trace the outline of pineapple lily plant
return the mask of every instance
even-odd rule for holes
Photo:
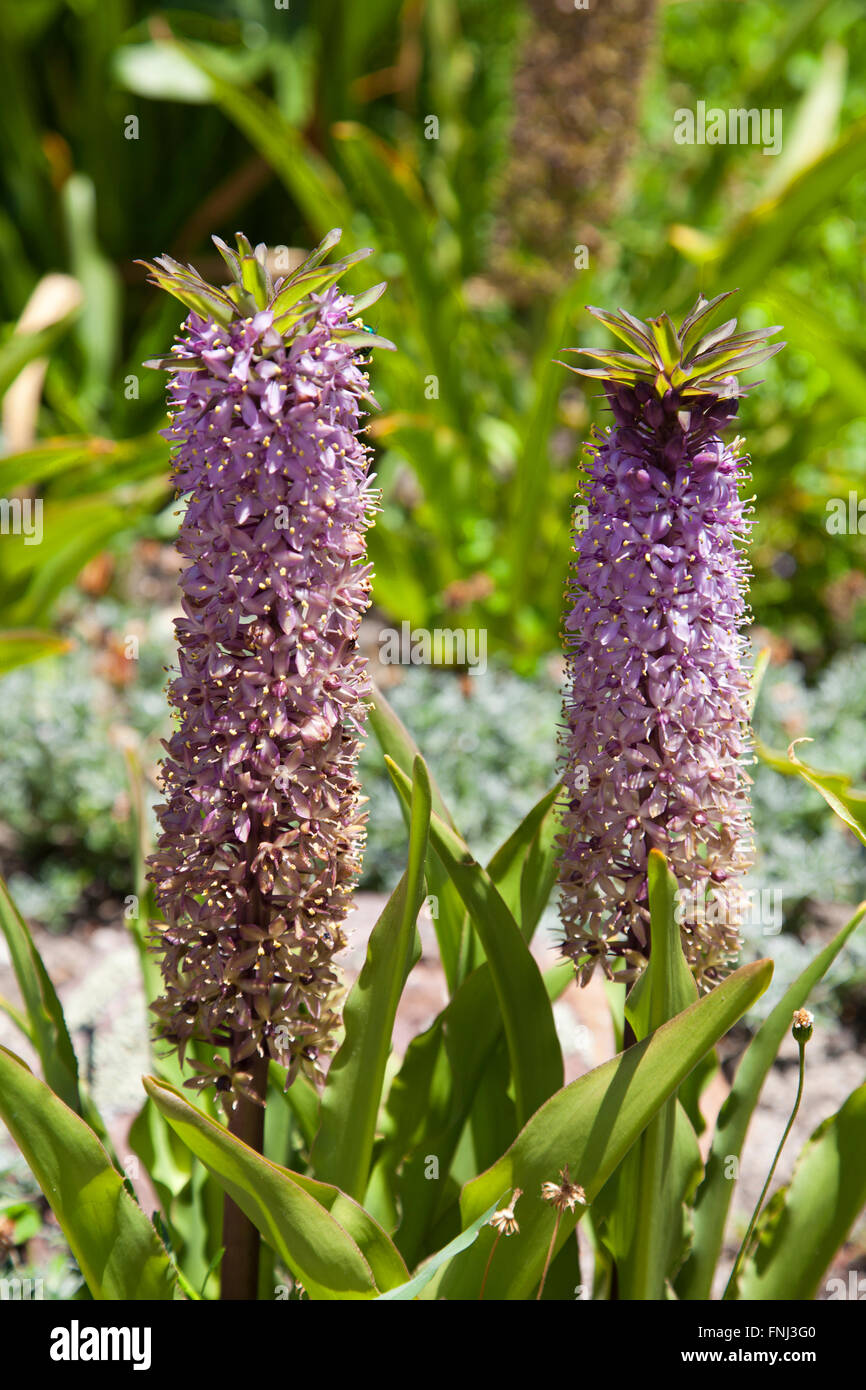
[[[726,295],[700,303],[682,324],[592,312],[627,343],[628,352],[589,350],[614,422],[591,446],[585,493],[578,499],[565,628],[567,672],[560,779],[483,866],[461,836],[412,737],[371,684],[356,641],[371,589],[364,540],[377,506],[363,430],[370,348],[391,348],[363,325],[362,313],[383,287],[352,297],[337,284],[355,258],[329,264],[335,232],[294,273],[273,277],[266,248],[217,243],[231,274],[227,290],[162,257],[151,274],[189,309],[168,368],[174,479],[184,505],[177,546],[183,559],[177,664],[168,688],[176,725],[165,746],[158,844],[147,855],[135,766],[130,781],[138,812],[136,940],[155,1021],[152,1072],[129,1142],[157,1194],[158,1210],[144,1211],[81,1080],[61,1007],[23,920],[3,888],[0,913],[25,1008],[17,1017],[41,1061],[43,1080],[10,1051],[0,1050],[0,1112],[58,1218],[93,1299],[570,1300],[581,1281],[575,1227],[593,1260],[593,1299],[708,1299],[715,1293],[733,1188],[730,1178],[764,1082],[795,1013],[798,1042],[810,993],[863,917],[861,908],[774,1006],[746,1049],[708,1145],[700,1095],[717,1066],[715,1045],[771,984],[771,961],[736,966],[744,871],[751,854],[746,760],[751,689],[744,662],[747,508],[740,491],[747,456],[726,433],[737,410],[739,374],[778,349],[763,333],[707,326]],[[725,1297],[810,1299],[865,1201],[866,1087],[861,1087],[807,1144],[791,1185],[755,1213]],[[366,727],[378,741],[406,819],[406,869],[374,927],[359,978],[340,999],[339,954],[366,833],[355,759]],[[603,970],[617,1039],[617,1055],[566,1086],[552,1006],[566,988]],[[397,1060],[391,1040],[401,992],[420,954],[418,915],[429,898],[449,999]],[[805,777],[866,841],[858,796],[791,757],[782,770]],[[559,895],[563,960],[542,971],[530,947],[546,905]]]

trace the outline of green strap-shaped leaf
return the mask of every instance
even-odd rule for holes
[[[519,1123],[523,1121],[562,1084],[563,1062],[550,1003],[539,968],[521,935],[519,927],[488,873],[476,862],[463,839],[435,814],[430,821],[430,842],[460,895],[481,941],[493,976],[509,1050]],[[406,803],[411,799],[411,782],[392,760],[385,758],[392,780]]]
[[[698,996],[697,986],[682,951],[680,930],[675,916],[677,883],[661,851],[651,850],[648,859],[648,887],[651,918],[651,949],[649,963],[627,997],[626,1012],[637,1039],[641,1039],[695,1002]]]
[[[308,1180],[266,1159],[195,1108],[175,1088],[150,1076],[143,1081],[147,1092],[177,1134],[206,1167],[303,1284],[311,1299],[365,1300],[406,1280],[408,1272],[390,1238],[362,1208],[331,1185]]]
[[[434,916],[434,926],[449,993],[453,993],[468,972],[461,968],[461,943],[466,913],[456,889],[449,879],[435,853],[427,852],[427,878],[429,891],[437,899],[437,911]],[[383,754],[389,756],[408,776],[419,750],[412,737],[381,692],[374,686],[374,703],[369,714],[369,721]],[[429,769],[433,812],[455,829],[453,821]],[[404,814],[408,819],[408,808],[400,797]]]
[[[737,1298],[749,1300],[814,1300],[821,1279],[866,1203],[866,1083],[852,1093],[839,1111],[819,1126],[800,1153],[790,1186],[774,1195],[757,1224],[758,1245],[740,1275]]]
[[[79,1088],[77,1063],[60,1002],[25,922],[14,905],[4,881],[0,878],[0,927],[7,942],[14,971],[25,1009],[31,1037],[40,1058],[45,1079],[49,1087],[79,1115],[83,1109]]]
[[[557,854],[556,835],[559,825],[557,800],[563,788],[558,783],[536,803],[517,828],[496,852],[488,864],[488,872],[508,907],[518,922],[525,941],[530,941],[556,881],[557,871]]]
[[[701,1157],[694,1131],[682,1106],[673,1096],[658,1112],[625,1159],[599,1201],[609,1212],[605,1242],[616,1260],[621,1298],[644,1301],[663,1299],[667,1277],[682,1259],[687,1239],[683,1205],[702,1175]],[[651,952],[648,965],[627,997],[625,1010],[637,1040],[641,1040],[690,1006],[698,999],[697,987],[682,950],[680,929],[676,919],[676,880],[660,850],[650,850],[648,865]]]
[[[318,1175],[362,1202],[366,1192],[387,1061],[398,1004],[409,971],[417,917],[425,895],[424,871],[431,805],[431,790],[423,759],[414,758],[408,866],[371,934],[364,966],[347,999],[344,1011],[345,1037],[330,1066],[321,1108],[321,1127],[314,1147],[313,1162]]]
[[[817,771],[805,764],[792,752],[797,742],[809,742],[809,739],[800,739],[791,744],[785,756],[766,747],[760,740],[755,739],[755,748],[760,758],[780,774],[791,776],[798,776],[820,794],[835,813],[862,842],[866,845],[866,791],[854,789],[851,778],[846,774]]]
[[[789,988],[756,1033],[741,1060],[730,1092],[718,1116],[704,1179],[697,1192],[694,1215],[695,1237],[691,1254],[675,1282],[680,1299],[707,1300],[710,1296],[714,1273],[722,1247],[727,1216],[734,1186],[729,1176],[729,1159],[739,1159],[750,1121],[767,1075],[775,1060],[780,1045],[790,1028],[793,1012],[805,1004],[811,991],[824,975],[866,913],[866,904],[862,904],[852,918],[821,951]]]
[[[440,1250],[428,1258],[415,1276],[406,1283],[379,1296],[379,1301],[412,1301],[430,1284],[436,1274],[449,1264],[451,1260],[468,1248],[475,1242],[481,1229],[494,1213],[498,1205],[498,1201],[493,1204],[465,1230]]]
[[[521,1187],[520,1235],[500,1244],[491,1265],[485,1297],[496,1300],[529,1298],[540,1278],[554,1226],[554,1211],[539,1195],[542,1182],[556,1180],[559,1170],[567,1163],[573,1180],[583,1186],[591,1203],[655,1114],[705,1054],[765,990],[772,976],[772,961],[764,960],[742,967],[710,993],[646,1039],[557,1092],[533,1116],[501,1159],[464,1188],[461,1200],[463,1222],[466,1227],[503,1191]],[[447,1298],[477,1298],[493,1237],[484,1232],[460,1264],[449,1269],[438,1292]],[[578,1215],[565,1213],[560,1223],[557,1248],[571,1235]]]
[[[152,1225],[129,1192],[95,1133],[12,1053],[0,1047],[0,1114],[27,1162],[61,1226],[94,1300],[170,1300],[177,1296],[176,1276],[167,1253]]]

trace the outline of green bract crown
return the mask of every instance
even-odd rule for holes
[[[580,375],[633,386],[643,382],[662,397],[671,389],[683,397],[707,395],[723,398],[738,395],[737,374],[757,365],[780,351],[784,343],[769,344],[766,340],[779,330],[779,325],[736,334],[737,320],[732,319],[705,333],[709,318],[734,291],[727,291],[708,301],[702,295],[677,330],[667,313],[644,323],[621,309],[617,315],[587,305],[587,311],[634,350],[629,352],[580,348],[565,350],[582,354],[604,364],[602,368],[568,368]]]
[[[198,315],[226,326],[234,320],[250,317],[269,309],[274,315],[273,328],[285,339],[292,336],[318,313],[318,304],[310,298],[328,289],[353,265],[371,254],[369,249],[360,250],[338,261],[323,265],[324,259],[341,238],[341,229],[329,232],[316,249],[289,275],[275,278],[267,266],[267,245],[261,243],[254,248],[244,234],[236,233],[237,252],[216,236],[211,237],[228,267],[232,278],[227,286],[219,288],[207,282],[192,265],[183,265],[167,255],[156,258],[155,264],[139,261],[148,269],[150,282],[167,291]],[[381,347],[393,349],[394,344],[372,332],[358,321],[351,327],[333,329],[333,336],[351,347]],[[354,297],[353,310],[358,315],[379,299],[386,287],[384,282]],[[177,368],[176,358],[150,359],[146,366]]]

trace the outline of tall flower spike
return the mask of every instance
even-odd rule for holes
[[[156,936],[165,990],[154,1006],[159,1035],[183,1053],[192,1039],[223,1048],[187,1085],[215,1085],[229,1107],[241,1093],[255,1099],[246,1067],[270,1057],[287,1066],[290,1080],[300,1067],[313,1074],[333,1032],[334,955],[344,943],[343,924],[365,841],[356,766],[369,686],[356,639],[371,587],[364,542],[378,496],[370,487],[368,451],[360,437],[363,401],[373,401],[361,352],[372,345],[393,346],[369,333],[357,315],[385,286],[352,300],[335,283],[358,255],[327,266],[323,260],[340,235],[334,231],[293,274],[272,280],[265,249],[237,236],[237,253],[214,237],[233,277],[228,289],[217,289],[166,256],[150,267],[152,279],[191,309],[170,358],[148,363],[171,370],[173,481],[187,500],[176,548],[187,562],[180,579],[183,615],[175,621],[179,669],[168,690],[178,721],[161,768],[165,802],[157,811],[162,833],[148,867],[166,923]]]
[[[707,319],[729,295],[710,301],[701,298],[677,331],[667,314],[645,323],[624,312],[589,311],[628,344],[630,352],[577,349],[604,366],[570,369],[602,382],[615,422],[591,446],[585,506],[577,508],[564,638],[568,668],[561,755],[566,794],[560,864],[563,953],[574,961],[584,984],[598,963],[610,975],[613,958],[625,958],[620,980],[633,980],[649,956],[647,862],[652,847],[664,851],[681,886],[680,917],[684,950],[700,986],[708,988],[726,973],[739,948],[744,895],[739,880],[750,861],[752,842],[744,753],[748,745],[748,682],[744,667],[747,567],[740,547],[751,524],[738,490],[748,461],[738,440],[726,445],[719,434],[737,413],[738,375],[781,349],[765,341],[777,328],[737,334],[735,319],[706,334]]]

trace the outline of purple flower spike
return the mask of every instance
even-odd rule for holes
[[[602,380],[615,423],[592,445],[587,492],[575,514],[574,549],[564,635],[568,668],[562,759],[565,796],[560,862],[563,950],[585,984],[598,963],[610,977],[613,958],[625,960],[617,979],[632,981],[650,956],[647,865],[650,848],[663,850],[680,885],[679,917],[685,954],[701,988],[709,988],[727,972],[739,949],[744,900],[740,877],[751,861],[752,833],[743,755],[748,749],[749,683],[744,667],[747,568],[741,548],[751,524],[738,490],[748,461],[738,440],[726,445],[719,434],[737,413],[737,374],[783,347],[763,341],[776,329],[736,335],[733,320],[702,338],[706,318],[727,295],[709,303],[702,298],[677,331],[666,315],[647,323],[590,310],[628,344],[630,352],[586,352],[605,366],[574,371]]]
[[[177,545],[187,563],[181,577],[183,616],[176,621],[179,671],[168,688],[178,721],[161,768],[165,802],[157,811],[162,833],[149,872],[166,924],[156,938],[165,991],[154,1007],[159,1035],[183,1053],[193,1039],[226,1048],[187,1085],[215,1085],[230,1106],[238,1094],[251,1095],[249,1064],[268,1057],[314,1075],[334,1029],[335,954],[344,944],[343,927],[366,836],[355,769],[370,686],[356,640],[371,589],[364,538],[377,502],[360,429],[370,384],[359,351],[371,344],[392,346],[366,332],[357,314],[378,292],[351,299],[335,286],[349,262],[320,264],[339,234],[332,234],[292,276],[271,280],[265,250],[238,236],[238,254],[216,241],[234,277],[227,292],[208,285],[193,271],[163,257],[152,270],[153,280],[192,308],[170,359],[150,365],[169,366],[174,482],[187,501]]]

